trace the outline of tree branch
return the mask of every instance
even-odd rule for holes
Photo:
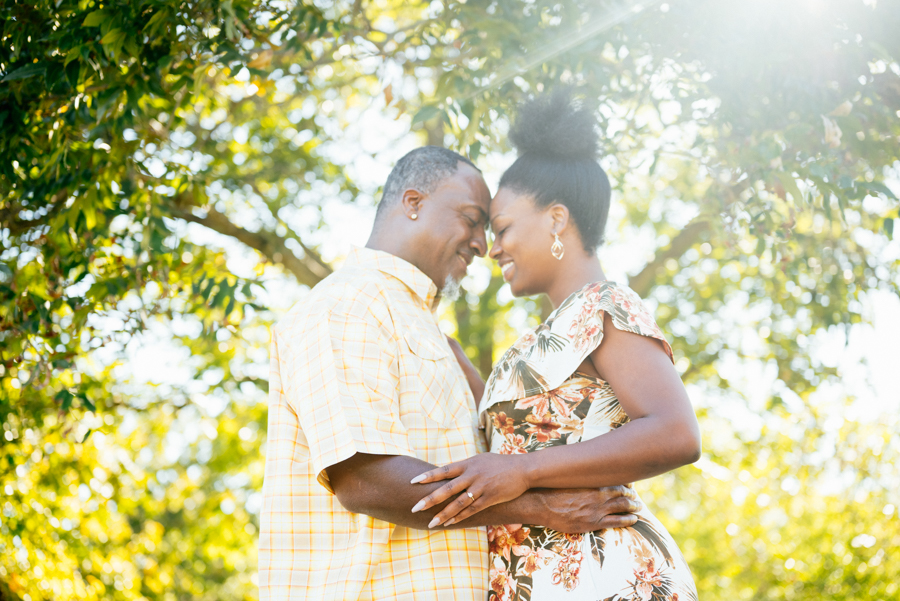
[[[259,252],[274,263],[280,264],[293,274],[299,282],[311,287],[330,274],[332,269],[314,253],[301,244],[305,252],[309,253],[307,257],[299,258],[286,246],[285,239],[271,232],[262,231],[253,232],[234,224],[223,214],[211,208],[206,210],[207,215],[201,218],[187,210],[172,208],[172,215],[193,223],[203,225],[219,233],[236,239]]]
[[[680,232],[672,240],[668,247],[657,253],[653,260],[648,263],[639,273],[629,278],[629,286],[641,297],[646,296],[652,288],[658,273],[663,268],[666,261],[670,259],[676,259],[686,252],[700,237],[709,227],[709,222],[704,218],[698,218],[691,222]]]

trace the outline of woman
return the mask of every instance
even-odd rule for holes
[[[638,296],[628,288],[607,280],[596,255],[608,214],[610,191],[608,178],[596,160],[598,141],[591,113],[572,105],[568,95],[559,93],[524,105],[510,138],[520,155],[502,178],[489,212],[495,239],[491,252],[515,296],[547,294],[555,308],[546,321],[521,337],[501,358],[488,380],[479,411],[492,452],[422,474],[412,482],[449,481],[414,507],[413,512],[453,499],[435,518],[430,527],[453,523],[494,504],[513,499],[529,488],[574,488],[624,484],[648,478],[697,460],[700,454],[699,426],[672,360],[672,350]],[[537,526],[511,525],[489,528],[491,560],[490,600],[685,600],[697,598],[691,572],[671,536],[651,513],[643,508],[635,525],[629,528],[572,535]]]

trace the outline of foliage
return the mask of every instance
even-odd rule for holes
[[[0,244],[0,450],[2,499],[0,598],[254,598],[255,527],[264,448],[267,328],[285,296],[296,297],[332,270],[319,252],[333,203],[371,204],[376,190],[362,168],[376,151],[365,146],[348,152],[347,131],[374,112],[397,118],[401,129],[491,160],[506,149],[503,131],[516,104],[529,93],[566,83],[597,108],[604,138],[604,162],[624,207],[609,229],[611,242],[639,240],[629,284],[656,306],[659,322],[674,340],[683,377],[701,396],[698,408],[706,435],[704,463],[651,482],[654,505],[686,549],[704,598],[889,598],[899,535],[892,493],[898,486],[890,424],[848,422],[829,427],[848,407],[818,407],[816,392],[842,375],[810,353],[816,331],[858,324],[867,292],[880,288],[897,291],[896,193],[885,183],[900,161],[900,6],[886,2],[697,2],[633,6],[609,2],[401,2],[304,3],[258,0],[70,0],[29,2],[0,2]],[[447,315],[483,372],[524,321],[514,316],[546,310],[541,302],[510,300],[497,271],[480,279]],[[187,376],[153,387],[132,377],[133,347],[173,335]],[[734,366],[763,366],[776,374],[761,407],[735,375]],[[759,414],[766,426],[749,436],[734,427],[735,399],[743,412]]]

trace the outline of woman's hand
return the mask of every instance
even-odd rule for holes
[[[449,464],[424,473],[413,479],[411,483],[428,483],[451,479],[447,483],[420,500],[412,509],[414,513],[438,505],[455,496],[457,497],[436,515],[428,527],[433,528],[439,525],[448,525],[459,522],[488,507],[515,499],[529,489],[524,462],[521,456],[484,453],[459,462]]]

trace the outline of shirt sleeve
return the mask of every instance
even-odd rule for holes
[[[362,295],[349,300],[338,302],[327,311],[311,313],[302,327],[291,326],[280,336],[290,338],[283,343],[291,348],[281,373],[289,372],[290,376],[284,378],[287,400],[296,413],[309,448],[310,458],[320,484],[333,494],[325,469],[360,453],[416,457],[410,449],[406,431],[399,417],[397,343],[392,335],[393,324],[384,301]]]

